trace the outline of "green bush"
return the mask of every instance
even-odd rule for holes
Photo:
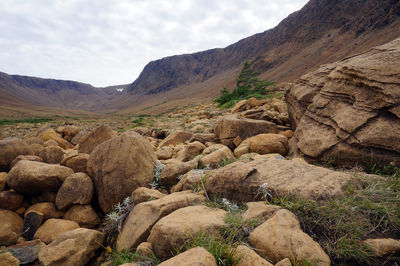
[[[238,101],[254,97],[258,99],[266,98],[267,88],[275,83],[270,81],[262,80],[257,77],[260,74],[256,71],[250,69],[250,65],[247,61],[236,79],[236,88],[230,93],[225,87],[221,91],[221,95],[213,101],[218,103],[220,107],[227,108],[233,107]]]

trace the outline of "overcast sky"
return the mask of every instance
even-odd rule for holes
[[[91,84],[95,86],[103,86],[130,83],[136,79],[145,65],[153,60],[172,55],[195,52],[218,47],[224,47],[252,34],[264,31],[275,26],[285,17],[304,6],[308,0],[100,0],[0,0],[0,72],[51,78],[74,80]]]

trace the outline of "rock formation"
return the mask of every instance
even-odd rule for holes
[[[394,163],[400,166],[400,63],[400,38],[389,43],[332,64],[325,65],[316,71],[305,75],[293,84],[286,96],[293,128],[295,132],[295,145],[305,155],[310,158],[332,162],[336,164],[353,166],[358,163],[378,163],[385,164]]]

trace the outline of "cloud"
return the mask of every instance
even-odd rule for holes
[[[264,31],[275,26],[284,18],[304,5],[307,0],[270,0],[266,1],[234,0],[220,0],[216,1],[202,0],[98,0],[94,1],[86,0],[1,0],[0,5],[0,52],[0,70],[8,73],[75,80],[101,86],[130,83],[136,79],[142,69],[149,61],[177,54],[190,53],[217,47],[224,47],[253,34]]]

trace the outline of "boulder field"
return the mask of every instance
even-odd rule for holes
[[[350,172],[331,169],[309,162],[327,160],[339,166],[353,166],[367,158],[399,166],[399,106],[400,68],[400,39],[330,65],[326,65],[291,84],[286,96],[287,103],[281,99],[258,100],[254,98],[238,102],[231,110],[211,112],[198,109],[192,112],[178,111],[169,115],[186,123],[185,130],[171,130],[142,126],[118,133],[105,124],[85,132],[77,125],[47,125],[22,138],[3,138],[0,142],[0,265],[15,265],[33,263],[37,265],[113,265],[113,259],[126,253],[133,254],[125,265],[155,265],[148,259],[156,257],[161,265],[221,265],[221,257],[239,265],[297,265],[301,263],[313,265],[329,265],[335,263],[335,258],[329,257],[327,247],[317,242],[315,235],[308,234],[299,216],[282,205],[274,205],[274,197],[299,199],[298,208],[313,214],[306,203],[328,202],[354,193],[354,189],[365,185]],[[400,240],[392,238],[358,239],[379,257],[388,258],[400,252]],[[230,239],[235,245],[219,247],[223,254],[215,253],[211,246],[220,244],[217,239]]]

